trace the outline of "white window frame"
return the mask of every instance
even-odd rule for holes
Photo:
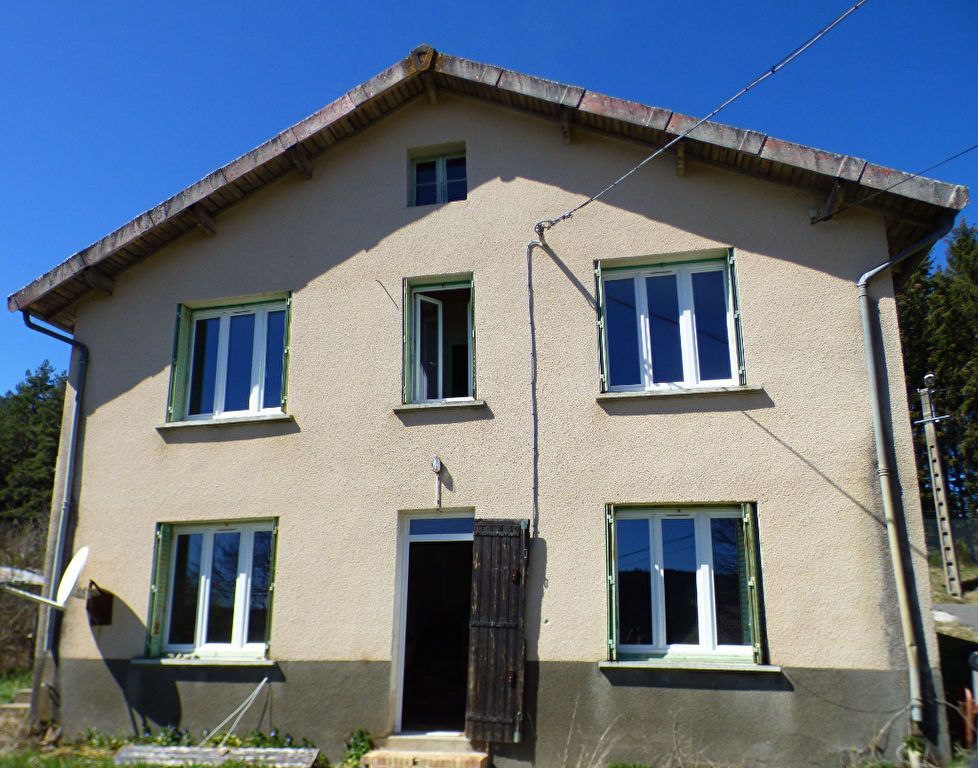
[[[717,518],[743,520],[742,510],[735,508],[691,507],[675,509],[624,509],[616,511],[615,520],[642,519],[649,521],[652,610],[652,644],[618,644],[619,653],[628,656],[653,656],[666,659],[675,657],[720,656],[754,663],[754,644],[736,645],[721,645],[717,643],[715,598],[710,521]],[[699,644],[665,644],[665,619],[664,558],[661,526],[664,519],[693,519],[694,525],[697,566],[696,576]],[[616,554],[615,578],[620,583]],[[616,620],[620,622],[620,604],[616,612]],[[620,591],[615,595],[620,601]]]
[[[472,280],[467,281],[470,294],[467,304],[467,350],[468,382],[467,395],[448,398],[443,397],[444,387],[444,362],[443,332],[444,328],[443,305],[441,301],[428,295],[421,295],[456,290],[465,287],[465,281],[460,281],[456,284],[428,286],[422,283],[411,285],[413,336],[411,341],[412,373],[411,403],[461,402],[472,400],[474,396],[473,341]],[[434,304],[438,310],[438,397],[429,398],[420,395],[424,393],[422,360],[420,355],[422,326],[420,322],[422,301]]]
[[[220,418],[264,414],[277,414],[283,412],[281,398],[277,406],[263,408],[268,313],[286,311],[286,329],[288,325],[288,304],[284,301],[251,306],[242,305],[196,310],[191,310],[190,325],[190,342],[187,354],[186,369],[187,383],[183,411],[187,420],[216,420]],[[230,321],[232,316],[255,315],[255,321],[251,373],[251,389],[248,409],[229,411],[224,409],[226,391]],[[197,321],[220,318],[213,404],[213,412],[198,414],[190,414],[190,404],[193,388],[194,354],[196,347]]]
[[[161,648],[165,653],[212,657],[264,658],[267,651],[267,640],[257,643],[247,643],[254,534],[258,532],[271,532],[275,537],[275,521],[269,520],[259,522],[214,524],[174,525],[172,531],[172,546],[167,570],[168,578],[167,601]],[[239,551],[231,643],[205,643],[207,627],[214,534],[240,532]],[[202,534],[200,574],[195,625],[195,642],[191,644],[169,644],[170,627],[174,596],[177,538],[181,534]],[[271,572],[270,583],[275,578]]]
[[[740,386],[738,343],[734,314],[734,303],[729,268],[725,261],[717,259],[706,261],[696,261],[622,269],[612,268],[602,272],[602,297],[606,296],[605,285],[610,280],[633,279],[635,292],[639,365],[642,381],[633,385],[615,385],[611,380],[611,359],[609,353],[609,330],[607,326],[607,307],[602,308],[604,315],[603,352],[608,378],[608,391],[659,391],[734,386]],[[692,284],[692,274],[705,272],[719,272],[723,275],[725,308],[731,374],[729,378],[700,380]],[[651,333],[648,321],[649,310],[645,277],[676,274],[678,304],[680,315],[680,339],[682,355],[683,381],[654,383]]]
[[[448,202],[447,184],[448,182],[446,161],[460,158],[466,160],[466,198],[468,191],[468,168],[466,153],[464,151],[438,155],[413,158],[411,164],[411,196],[412,206],[434,205]],[[436,200],[432,203],[419,203],[417,196],[417,165],[430,162],[434,162],[436,166]],[[449,201],[453,203],[462,201]]]

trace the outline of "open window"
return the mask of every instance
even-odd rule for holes
[[[269,635],[277,526],[274,520],[192,525],[158,525],[150,617],[149,656],[167,655],[265,657]]]
[[[474,372],[474,345],[473,284],[471,275],[448,278],[441,282],[405,281],[404,386],[404,403],[429,403],[472,399],[475,393]]]

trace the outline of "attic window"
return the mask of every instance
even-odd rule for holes
[[[409,205],[420,206],[465,200],[467,196],[467,183],[466,160],[464,145],[454,145],[450,148],[431,148],[424,150],[411,152],[411,179]]]

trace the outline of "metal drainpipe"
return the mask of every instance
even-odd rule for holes
[[[534,248],[542,248],[544,244],[544,228],[542,222],[535,225],[535,229],[538,239],[528,241],[526,248],[527,291],[527,300],[530,341],[530,383],[531,405],[531,462],[532,466],[531,495],[531,531],[534,538],[539,535],[538,523],[539,519],[538,491],[539,425],[537,389],[537,362],[532,275],[532,252]]]
[[[912,566],[904,560],[895,512],[895,496],[888,454],[891,448],[884,429],[876,366],[878,354],[873,333],[868,285],[870,280],[899,263],[934,244],[950,232],[952,222],[905,249],[889,260],[864,273],[857,282],[863,336],[877,460],[877,472],[879,479],[891,560],[893,570],[908,666],[911,719],[916,731],[923,720],[922,678],[912,608],[912,598],[908,588],[907,569]]]
[[[55,599],[57,587],[63,563],[64,548],[73,501],[73,491],[79,425],[89,354],[87,346],[73,338],[58,333],[33,322],[28,311],[22,309],[22,315],[25,325],[31,329],[70,345],[79,352],[72,419],[70,424],[65,463],[65,478],[53,547],[49,546],[46,556],[46,571],[48,575],[46,590],[48,599]],[[53,648],[54,632],[53,609],[47,607],[40,648],[36,653],[34,676],[32,687],[31,721],[36,717],[43,659]]]

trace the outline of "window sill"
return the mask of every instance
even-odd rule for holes
[[[761,393],[765,391],[763,385],[739,385],[737,386],[692,388],[686,389],[662,390],[616,391],[599,393],[595,399],[600,402],[667,397],[686,397],[709,396],[728,394],[742,394]]]
[[[727,660],[712,661],[705,659],[694,660],[690,659],[651,659],[647,660],[633,660],[605,661],[599,662],[599,669],[618,670],[628,669],[643,670],[691,671],[725,672],[778,674],[782,671],[781,667],[774,665],[762,665],[747,661],[740,662]]]
[[[235,667],[269,667],[276,666],[276,661],[265,658],[258,659],[227,657],[164,657],[162,658],[140,658],[132,659],[131,663],[135,666],[144,666],[148,667],[159,666],[201,666],[212,667],[216,666]]]
[[[157,431],[163,431],[177,429],[216,426],[231,424],[274,422],[289,422],[294,421],[293,415],[286,413],[272,413],[268,414],[253,414],[212,419],[187,420],[174,422],[167,422],[156,426]]]
[[[484,400],[474,399],[465,399],[461,400],[453,400],[433,402],[413,403],[400,404],[393,407],[394,413],[414,413],[434,410],[471,409],[483,408],[487,406]]]

